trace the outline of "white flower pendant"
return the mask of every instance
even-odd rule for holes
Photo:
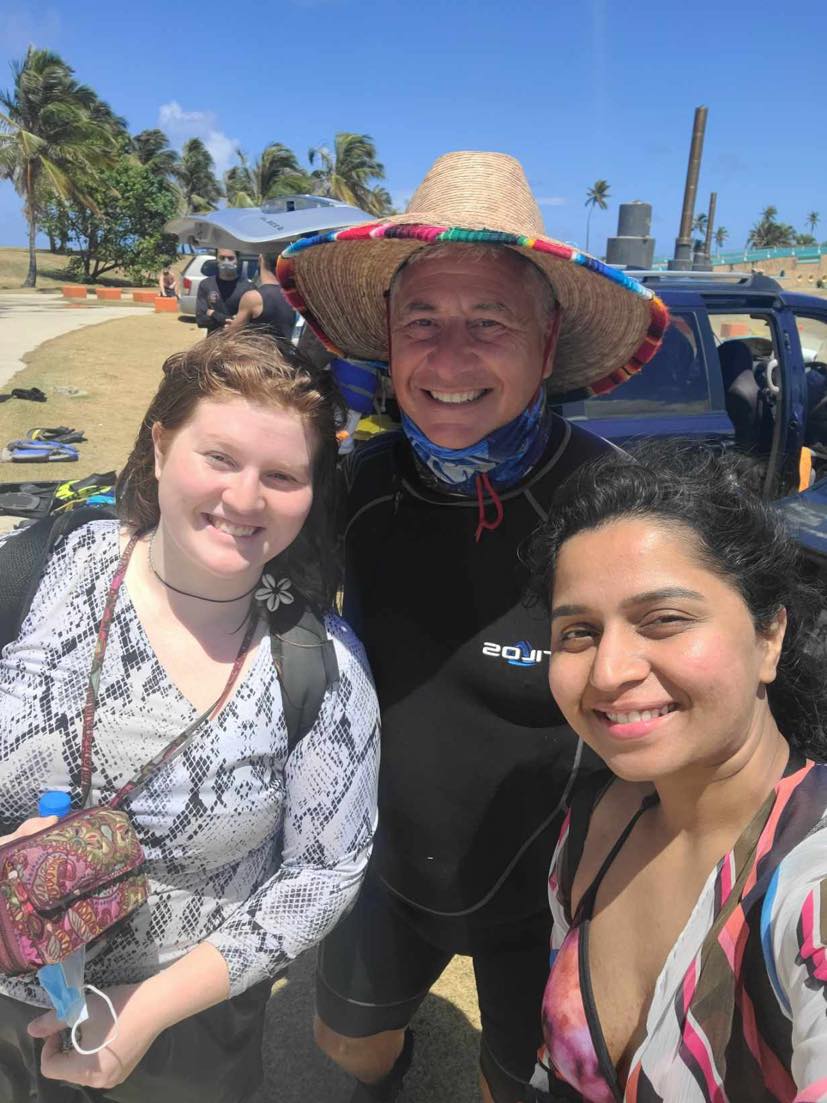
[[[280,605],[291,605],[294,601],[294,596],[291,591],[291,581],[287,578],[280,578],[277,583],[271,574],[266,574],[262,576],[260,588],[255,591],[255,599],[263,604],[271,613],[276,611]]]

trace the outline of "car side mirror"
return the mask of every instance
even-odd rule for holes
[[[201,272],[204,277],[216,276],[218,272],[217,260],[211,259],[204,262],[202,266]]]

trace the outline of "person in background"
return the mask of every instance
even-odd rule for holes
[[[170,358],[117,486],[118,519],[93,520],[70,533],[52,552],[21,630],[0,656],[0,836],[0,843],[49,825],[32,815],[44,790],[61,789],[82,805],[82,734],[92,725],[90,805],[102,804],[191,724],[199,723],[181,755],[166,763],[124,805],[146,856],[149,900],[89,949],[86,981],[107,994],[118,1016],[118,1034],[107,1043],[111,1023],[104,1001],[90,993],[83,1047],[106,1046],[92,1057],[60,1049],[61,1027],[37,978],[0,976],[0,1101],[6,1103],[243,1103],[262,1077],[260,1050],[265,1008],[274,976],[331,930],[355,899],[370,851],[376,816],[378,709],[364,653],[352,630],[332,611],[339,577],[335,547],[336,428],[342,412],[328,373],[311,368],[296,352],[259,335],[243,333],[207,339]],[[317,611],[335,651],[338,680],[329,684],[312,728],[290,749],[281,684],[270,641],[308,605]],[[94,670],[99,675],[98,702],[91,715],[84,705]]]
[[[577,471],[562,491],[532,550],[538,591],[551,613],[549,686],[568,723],[606,764],[574,797],[561,830],[548,883],[553,920],[552,963],[543,1003],[545,1063],[551,1074],[551,1096],[591,1103],[815,1102],[827,1098],[827,703],[822,650],[813,644],[824,597],[808,579],[799,551],[774,510],[743,486],[741,462],[674,441],[604,458]]]
[[[164,297],[176,297],[176,277],[170,266],[166,265],[159,275],[159,294]]]
[[[253,290],[253,285],[249,280],[239,278],[239,256],[235,251],[228,249],[218,249],[216,258],[217,274],[203,279],[199,285],[196,303],[196,313],[197,325],[201,328],[206,328],[209,334],[222,330],[229,320],[236,316],[242,296],[248,291]]]
[[[354,365],[340,359],[330,357],[311,330],[303,326],[299,338],[301,352],[319,367],[327,365],[332,373],[348,409],[344,424],[339,434],[341,456],[353,450],[354,444],[353,435],[360,420],[374,410],[374,395],[377,384],[376,369],[366,365]],[[260,254],[259,259],[259,286],[247,292],[242,296],[237,314],[226,323],[226,330],[235,331],[244,326],[253,327],[280,339],[288,341],[292,339],[297,315],[284,296],[275,272],[278,254]]]
[[[274,270],[279,254],[261,254],[259,258],[259,286],[246,291],[241,297],[235,317],[228,319],[227,327],[230,331],[234,331],[245,325],[253,326],[273,336],[287,341],[291,340],[296,319],[296,313],[286,300],[281,290]]]

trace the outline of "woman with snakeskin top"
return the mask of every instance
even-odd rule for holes
[[[158,1103],[241,1103],[261,1079],[260,1048],[264,1011],[274,976],[331,930],[356,897],[371,847],[376,817],[378,714],[373,685],[360,643],[332,609],[337,583],[333,529],[338,402],[330,378],[269,337],[242,333],[207,340],[170,358],[117,487],[117,519],[102,518],[74,529],[53,548],[20,633],[0,655],[0,812],[8,838],[35,831],[52,822],[32,816],[42,792],[61,788],[79,799],[84,705],[104,608],[115,607],[104,644],[92,733],[90,804],[104,803],[197,718],[203,719],[180,754],[159,768],[125,805],[146,857],[148,902],[87,949],[86,981],[105,992],[118,1015],[118,1033],[106,1040],[112,1022],[100,997],[90,993],[82,1046],[107,1045],[94,1056],[60,1049],[61,1024],[35,977],[0,977],[0,1097],[4,1103],[154,1100]],[[330,679],[312,728],[292,744],[270,640],[301,608],[317,611],[336,657],[338,679]]]

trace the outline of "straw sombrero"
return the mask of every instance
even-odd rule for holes
[[[606,393],[638,371],[657,351],[669,318],[666,308],[650,289],[587,254],[545,235],[542,217],[520,163],[508,155],[486,152],[453,152],[438,158],[415,193],[406,213],[297,241],[281,253],[277,275],[287,299],[299,311],[329,350],[346,359],[388,361],[386,292],[397,269],[417,250],[443,242],[498,244],[514,250],[536,264],[547,277],[562,308],[561,330],[549,389],[556,397]]]

